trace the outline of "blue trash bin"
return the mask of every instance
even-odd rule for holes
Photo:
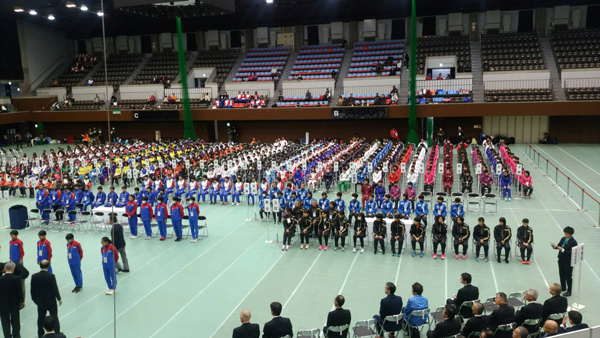
[[[28,211],[26,206],[20,205],[15,205],[9,208],[9,217],[10,225],[11,229],[25,229],[26,225],[28,216]]]

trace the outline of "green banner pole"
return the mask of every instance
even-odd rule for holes
[[[183,111],[184,127],[184,134],[182,138],[196,140],[195,130],[191,112],[188,88],[186,62],[183,43],[181,18],[177,17],[177,35],[178,57],[180,81],[182,85],[182,95],[181,99]]]
[[[414,0],[412,0],[411,19],[409,62],[410,73],[409,90],[409,119],[408,123],[409,127],[409,132],[407,138],[407,142],[417,144],[419,142],[416,129],[417,127],[417,116],[416,87],[416,66],[417,30],[416,5]]]

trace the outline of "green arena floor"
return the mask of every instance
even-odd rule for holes
[[[396,283],[397,293],[406,300],[411,294],[411,283],[421,282],[432,310],[441,305],[460,288],[460,272],[473,274],[473,284],[479,287],[481,299],[491,297],[499,290],[507,293],[533,288],[540,292],[540,303],[549,298],[548,285],[558,281],[557,253],[549,247],[562,237],[562,227],[573,226],[578,243],[586,243],[586,257],[581,269],[581,288],[576,288],[570,304],[582,298],[584,323],[600,325],[600,305],[597,291],[600,286],[600,230],[598,226],[598,205],[586,196],[584,203],[585,212],[579,211],[582,193],[571,183],[569,189],[571,198],[565,197],[566,179],[559,177],[559,186],[554,185],[555,172],[551,164],[546,177],[546,161],[541,157],[538,169],[526,154],[527,145],[513,145],[511,149],[531,172],[535,191],[531,200],[498,201],[498,214],[485,216],[489,227],[495,226],[499,217],[504,216],[515,233],[523,218],[529,218],[535,237],[534,260],[530,266],[522,265],[513,258],[511,264],[476,262],[471,254],[465,262],[450,255],[446,261],[431,258],[429,243],[426,258],[412,258],[407,250],[400,258],[391,256],[389,248],[386,256],[372,254],[372,243],[364,254],[329,250],[323,253],[313,243],[309,250],[299,250],[299,243],[287,252],[281,252],[281,243],[265,244],[266,239],[281,240],[282,227],[271,222],[245,221],[254,215],[254,209],[243,206],[200,205],[201,213],[208,218],[210,236],[196,243],[135,239],[126,241],[131,273],[119,273],[116,296],[105,296],[106,286],[101,267],[100,234],[75,234],[83,248],[84,290],[78,294],[70,293],[74,286],[67,263],[65,233],[48,233],[54,250],[52,263],[64,303],[58,310],[62,331],[69,337],[113,337],[116,331],[119,337],[230,337],[232,329],[239,325],[239,312],[244,309],[252,310],[252,321],[262,325],[271,318],[269,305],[273,300],[284,304],[283,316],[291,318],[295,331],[322,326],[337,294],[344,294],[346,307],[352,311],[352,322],[370,318],[379,311],[379,301],[384,295],[384,284],[389,281]],[[536,149],[596,199],[600,198],[600,145],[535,146]],[[21,311],[22,337],[36,337],[36,308],[28,294],[25,308]],[[25,266],[33,273],[37,271],[35,260],[37,231],[23,230],[19,236],[25,244]],[[1,204],[3,226],[8,226],[8,207],[20,203],[32,209],[33,199],[13,198]],[[9,229],[0,229],[1,261],[8,261]],[[479,214],[466,214],[466,223],[473,227]],[[38,153],[49,145],[34,148]],[[575,283],[580,278],[576,268]]]

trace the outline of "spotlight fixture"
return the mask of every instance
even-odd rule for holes
[[[24,9],[20,7],[15,7],[14,10],[14,12],[19,12],[17,13],[24,12]]]
[[[72,2],[67,2],[66,5],[67,8],[75,8],[76,6],[76,4]]]
[[[83,5],[80,7],[81,11],[87,11],[88,9],[88,7],[84,5]]]
[[[50,14],[48,17],[49,20],[55,20],[55,19],[54,15]]]
[[[37,15],[37,12],[34,10],[30,10],[29,13],[31,15]]]
[[[97,12],[97,15],[101,17],[105,15],[104,14],[102,11],[98,11],[100,12]]]
[[[273,3],[273,0],[266,0],[266,3]]]

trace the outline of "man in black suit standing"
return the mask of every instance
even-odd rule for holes
[[[486,329],[489,325],[489,316],[482,316],[483,310],[483,305],[479,302],[477,302],[473,305],[472,310],[473,316],[468,320],[462,330],[463,336],[467,338],[474,332],[481,332]]]
[[[499,306],[498,308],[493,311],[490,315],[490,329],[495,330],[501,325],[508,324],[515,322],[515,308],[507,304],[507,296],[504,292],[500,292],[496,294],[495,300],[495,304]],[[498,330],[494,335],[495,338],[512,338],[512,331],[502,331]]]
[[[323,329],[324,334],[329,338],[346,338],[348,333],[351,322],[351,314],[350,310],[344,309],[342,307],[346,301],[342,295],[337,295],[334,301],[335,310],[329,312],[327,318],[326,325]],[[348,325],[348,327],[340,332],[328,332],[328,327],[338,327]]]
[[[260,329],[258,324],[254,324],[250,323],[251,315],[250,311],[246,310],[243,310],[240,315],[240,318],[242,325],[234,329],[232,338],[260,338]]]
[[[387,296],[381,300],[380,304],[380,308],[379,315],[375,315],[373,317],[376,321],[377,331],[380,332],[381,331],[381,327],[384,323],[385,318],[389,316],[401,314],[402,313],[403,301],[401,297],[395,295],[396,287],[393,283],[387,281],[384,291]],[[385,322],[384,329],[388,332],[393,332],[398,331],[402,329],[402,323]]]
[[[562,290],[561,285],[555,283],[550,286],[549,291],[552,297],[546,300],[543,305],[543,312],[542,323],[545,323],[549,316],[553,314],[557,314],[566,313],[568,306],[568,300],[564,297],[559,294]],[[561,324],[558,320],[557,323],[559,325]]]
[[[574,230],[572,227],[568,226],[564,228],[564,236],[557,245],[551,244],[552,248],[558,250],[558,261],[561,289],[567,291],[562,295],[565,297],[571,296],[572,291],[572,283],[573,279],[572,276],[573,268],[571,265],[571,256],[573,247],[578,246],[577,242],[573,236]]]
[[[522,307],[517,311],[516,316],[516,326],[523,326],[530,332],[534,332],[537,326],[524,325],[524,320],[535,319],[542,319],[543,313],[543,306],[536,301],[539,295],[539,291],[532,289],[528,289],[525,294],[525,300],[529,303]]]
[[[462,272],[460,282],[465,286],[459,290],[453,299],[448,299],[446,304],[453,304],[455,307],[457,313],[460,309],[460,315],[465,318],[471,318],[473,314],[471,308],[465,307],[461,309],[461,305],[466,301],[473,301],[479,299],[479,289],[475,286],[471,285],[472,280],[472,276],[468,273],[463,273]]]
[[[44,338],[66,338],[65,334],[55,332],[56,321],[55,321],[53,317],[49,316],[48,316],[46,317],[45,317],[43,326],[46,333],[43,337]]]
[[[38,306],[38,337],[42,337],[44,334],[44,330],[43,326],[46,315],[49,311],[50,316],[55,320],[55,329],[57,333],[60,333],[60,325],[57,314],[57,302],[62,306],[62,301],[54,274],[48,272],[49,265],[49,261],[44,260],[40,262],[41,271],[32,275],[31,286],[31,294],[33,302]]]
[[[19,313],[20,307],[24,302],[24,295],[20,277],[14,275],[15,266],[15,262],[7,262],[4,266],[5,274],[0,279],[0,316],[4,337],[20,337],[20,318]],[[12,327],[12,336],[11,333],[11,325]]]
[[[582,315],[579,311],[568,311],[568,319],[572,327],[566,328],[567,317],[564,317],[562,324],[559,326],[558,331],[559,334],[571,332],[589,328],[588,324],[582,323]]]
[[[293,333],[292,324],[289,318],[285,318],[280,316],[282,309],[281,303],[277,302],[273,302],[270,306],[273,319],[264,325],[262,338],[280,338],[288,335],[293,338]]]

